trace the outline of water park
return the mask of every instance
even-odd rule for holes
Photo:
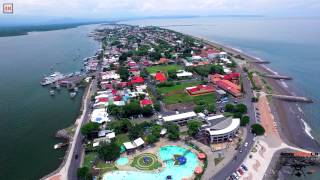
[[[166,179],[178,180],[187,179],[195,179],[196,176],[202,174],[204,170],[204,159],[207,157],[202,153],[182,143],[178,143],[180,145],[173,145],[177,143],[171,143],[168,145],[164,145],[160,142],[153,147],[141,150],[138,153],[137,151],[133,154],[121,156],[115,163],[117,170],[108,172],[103,175],[103,180],[118,180],[122,179],[129,180],[140,180],[142,176],[145,179],[163,180]]]

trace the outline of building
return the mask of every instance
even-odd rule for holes
[[[219,143],[227,141],[234,137],[238,130],[240,126],[240,119],[238,118],[226,118],[225,119],[223,115],[219,115],[217,116],[209,117],[208,116],[207,121],[209,125],[205,125],[203,128],[204,134],[206,135],[208,142],[213,143]]]
[[[190,72],[189,72],[182,70],[177,71],[177,74],[176,74],[178,78],[186,78],[191,77],[194,75]]]
[[[155,75],[155,80],[161,83],[166,81],[166,77],[164,73],[162,72],[157,72]]]
[[[142,99],[144,100],[140,100],[140,106],[143,107],[150,105],[154,104],[153,103],[151,100],[147,99]]]
[[[179,114],[171,115],[163,117],[162,116],[162,121],[165,122],[172,122],[180,124],[186,123],[189,120],[191,120],[198,116],[197,115],[195,112],[191,111],[192,112],[188,112]]]
[[[216,85],[220,88],[226,91],[232,95],[236,97],[241,97],[242,95],[241,91],[241,87],[232,81],[237,81],[233,79],[240,76],[241,75],[237,73],[233,73],[230,75],[225,75],[225,76],[218,74],[210,75],[209,78],[212,83]],[[229,79],[231,80],[226,80]]]
[[[208,94],[213,93],[215,90],[215,88],[211,86],[205,85],[197,85],[199,86],[187,87],[186,90],[187,91],[189,95],[194,96]]]

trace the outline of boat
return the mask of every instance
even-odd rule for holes
[[[44,86],[57,82],[57,81],[62,79],[66,77],[61,73],[59,72],[56,72],[52,74],[51,75],[44,78],[40,83],[43,87]]]
[[[74,91],[77,92],[78,92],[79,88],[78,87],[74,87]]]
[[[70,95],[71,98],[74,98],[75,97],[77,93],[75,92],[71,92]]]
[[[50,90],[50,95],[52,96],[56,95],[55,94],[54,90]]]

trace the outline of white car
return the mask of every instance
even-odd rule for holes
[[[247,147],[248,146],[248,142],[245,142],[244,147]]]

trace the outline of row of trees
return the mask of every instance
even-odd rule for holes
[[[207,77],[209,74],[213,74],[217,73],[220,74],[224,74],[223,66],[219,65],[215,65],[211,64],[209,65],[205,65],[193,67],[189,66],[190,67],[186,67],[186,71],[197,73],[199,75],[203,77]]]
[[[147,116],[148,117],[153,115],[153,107],[150,105],[146,105],[148,106],[141,107],[139,101],[135,100],[130,103],[123,106],[109,105],[108,108],[108,113],[113,116],[117,118],[125,118],[142,114],[143,116]]]

